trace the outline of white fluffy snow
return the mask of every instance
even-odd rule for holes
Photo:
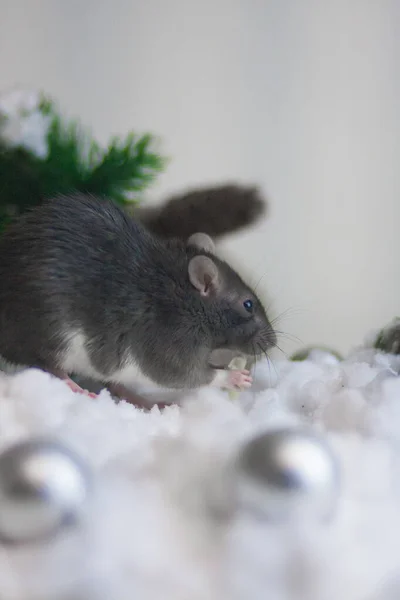
[[[31,152],[39,158],[43,159],[47,157],[48,151],[47,138],[52,119],[50,115],[45,114],[41,108],[42,96],[36,91],[16,88],[0,95],[0,138],[4,142],[11,148],[23,148]]]
[[[272,368],[266,361],[256,366],[254,388],[233,401],[224,393],[206,389],[187,399],[182,409],[172,405],[162,413],[156,408],[146,414],[123,402],[116,406],[105,390],[96,401],[72,393],[64,383],[36,370],[0,377],[0,451],[16,441],[39,435],[51,435],[71,446],[93,467],[97,487],[87,508],[87,516],[81,529],[63,533],[46,543],[16,547],[0,545],[0,599],[5,600],[126,600],[371,600],[393,600],[400,597],[400,539],[400,395],[399,358],[360,349],[342,363],[323,353],[314,353],[308,361],[298,363],[278,362]],[[264,429],[280,425],[299,425],[305,423],[317,428],[329,441],[337,454],[342,470],[342,487],[337,511],[329,523],[311,522],[283,524],[262,521],[246,509],[235,508],[231,472],[224,467],[224,460],[235,454],[244,440]]]

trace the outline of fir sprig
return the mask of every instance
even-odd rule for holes
[[[130,134],[125,140],[113,139],[111,143],[99,162],[93,166],[84,183],[85,188],[92,193],[103,193],[123,204],[130,202],[135,193],[141,192],[151,184],[159,172],[164,168],[165,160],[152,150],[153,139],[151,135],[147,134],[140,137]],[[99,156],[99,150],[94,146],[91,150],[91,156]],[[114,178],[112,174],[118,171],[118,179]],[[125,193],[130,190],[130,197]]]
[[[123,139],[114,137],[106,148],[102,149],[78,121],[64,119],[59,113],[53,101],[42,94],[39,103],[35,110],[48,117],[48,128],[46,136],[47,154],[41,157],[19,140],[13,144],[2,138],[0,121],[0,229],[6,225],[12,218],[21,214],[28,208],[40,203],[45,199],[61,194],[77,191],[106,196],[123,205],[141,200],[142,193],[165,167],[167,160],[154,150],[154,138],[151,134],[137,135],[131,132]],[[20,108],[17,117],[21,121],[30,117]],[[6,114],[5,121],[10,118]]]

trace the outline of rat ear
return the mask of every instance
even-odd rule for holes
[[[212,254],[216,253],[215,252],[215,246],[213,241],[207,234],[201,233],[197,233],[190,236],[187,242],[187,246],[193,246],[199,249],[199,250],[203,250]]]
[[[199,291],[201,295],[206,296],[219,285],[219,276],[218,269],[214,262],[209,258],[205,256],[200,255],[190,259],[188,267],[188,272],[190,281],[195,288]]]

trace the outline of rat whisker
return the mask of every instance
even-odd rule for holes
[[[257,348],[258,348],[260,352],[258,354],[260,357],[260,354],[266,356],[267,354],[267,348],[260,344],[262,343],[257,343]]]
[[[272,366],[275,372],[276,377],[278,378],[278,375],[275,364],[274,363],[267,353],[265,353],[265,357],[266,357],[269,369],[269,376],[270,382],[272,382],[271,373],[271,366]]]
[[[271,358],[268,354],[267,349],[264,348],[260,345],[262,344],[257,344],[257,345],[261,352],[265,357],[267,361],[269,372],[269,378],[271,381],[271,366],[274,368],[276,376],[278,377],[278,374],[275,366]]]
[[[265,353],[265,356],[267,360],[268,369],[269,373],[269,380],[271,380],[271,371],[270,362],[267,355]]]
[[[252,357],[254,362],[254,373],[258,372],[257,371],[257,368],[259,364],[259,355],[257,351],[257,349],[253,343],[251,346],[252,353]]]
[[[275,364],[271,359],[271,363],[274,369],[277,380],[279,379],[279,377],[277,369]]]
[[[286,332],[278,330],[274,330],[275,334],[276,334],[285,338],[289,340],[289,341],[296,342],[302,344],[305,342],[298,337],[292,334],[290,334]]]
[[[284,355],[287,360],[290,360],[290,358],[288,354],[277,344],[275,346],[277,349],[278,350]]]
[[[284,317],[293,316],[304,314],[305,310],[300,308],[290,307],[289,307],[276,316],[271,322],[272,323],[276,323]]]
[[[261,276],[257,282],[257,284],[253,287],[253,291],[256,292],[257,288],[263,279],[266,275],[266,273],[265,273],[262,275]]]
[[[254,348],[253,347],[253,352],[252,357],[254,361],[253,368],[254,368],[254,372],[256,375],[258,364],[258,358],[257,353],[256,353]]]

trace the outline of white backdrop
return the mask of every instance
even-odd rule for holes
[[[235,180],[260,184],[270,198],[270,218],[257,228],[227,241],[223,246],[238,264],[247,265],[253,283],[263,278],[258,288],[272,299],[274,314],[291,309],[280,326],[306,343],[323,342],[344,350],[361,340],[366,332],[400,313],[400,243],[398,233],[400,218],[400,3],[395,0],[284,0],[145,0],[68,0],[0,0],[0,89],[17,84],[37,86],[53,94],[69,114],[81,117],[103,142],[113,133],[126,133],[129,129],[150,130],[162,136],[164,150],[173,158],[168,170],[153,190],[153,200],[189,185]]]

